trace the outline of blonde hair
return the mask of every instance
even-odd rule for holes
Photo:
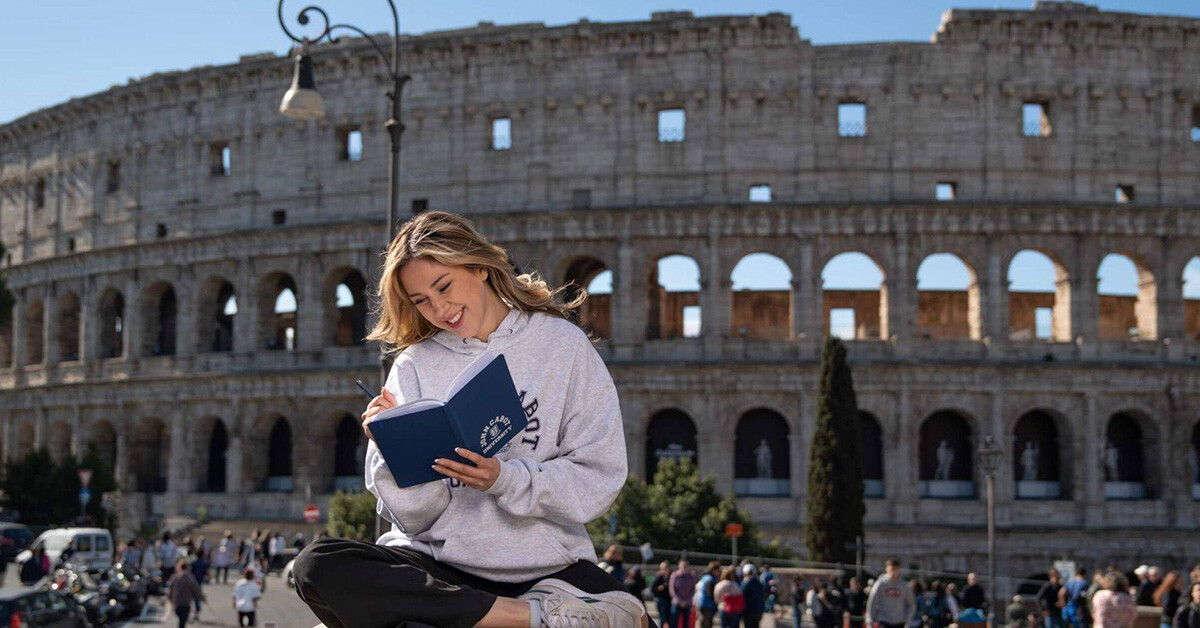
[[[505,249],[490,242],[474,228],[468,220],[458,215],[437,211],[425,211],[404,223],[384,254],[384,267],[378,288],[377,323],[364,340],[382,342],[387,353],[394,354],[435,335],[441,330],[421,316],[400,281],[400,270],[413,259],[424,257],[446,266],[462,266],[473,270],[482,268],[488,270],[486,283],[508,305],[524,312],[547,312],[577,324],[574,310],[584,303],[588,295],[582,287],[578,287],[578,294],[568,302],[563,302],[563,293],[571,284],[552,290],[536,271],[521,274]]]

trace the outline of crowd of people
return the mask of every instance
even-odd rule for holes
[[[989,603],[984,589],[974,573],[968,574],[965,583],[902,577],[900,562],[889,558],[880,577],[864,582],[852,577],[842,586],[839,578],[792,577],[788,588],[794,628],[800,628],[806,617],[818,628],[949,628],[983,628]],[[1161,608],[1161,628],[1200,628],[1200,564],[1188,574],[1165,572],[1154,566],[1141,566],[1133,571],[1133,584],[1126,575],[1111,567],[1089,577],[1083,568],[1064,581],[1056,570],[1051,570],[1035,596],[1036,607],[1017,595],[1005,610],[1008,628],[1133,628],[1138,606]],[[744,561],[739,565],[725,565],[712,560],[697,574],[685,559],[675,565],[663,560],[648,587],[639,566],[626,569],[621,548],[614,545],[605,552],[601,566],[624,584],[632,595],[653,600],[664,628],[712,628],[715,622],[723,628],[758,628],[764,613],[774,613],[777,625],[786,619],[779,581],[770,566]]]
[[[236,539],[230,530],[225,530],[220,539],[212,541],[202,537],[184,537],[177,543],[170,532],[151,542],[140,537],[117,545],[115,562],[121,563],[128,572],[136,572],[153,582],[153,587],[163,590],[183,628],[190,619],[201,620],[201,604],[206,601],[204,585],[210,583],[228,584],[230,571],[243,576],[235,581],[232,605],[238,616],[240,626],[254,626],[258,600],[267,586],[265,576],[285,567],[288,543],[284,535],[266,530],[256,530],[246,539]],[[291,544],[297,551],[305,545],[303,535],[297,533]]]

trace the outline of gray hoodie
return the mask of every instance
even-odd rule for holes
[[[603,361],[581,329],[560,317],[540,312],[528,313],[512,308],[486,342],[444,331],[403,351],[395,361],[385,385],[401,403],[424,396],[444,399],[454,376],[483,353],[504,355],[528,419],[527,427],[495,456],[501,461],[500,476],[486,493],[446,479],[403,489],[397,486],[374,442],[369,442],[365,467],[365,487],[378,497],[377,511],[394,526],[377,540],[377,544],[410,547],[471,574],[499,582],[522,582],[553,573],[580,560],[596,562],[595,549],[583,525],[605,513],[626,481],[627,457],[617,390]]]
[[[887,624],[901,624],[906,625],[916,612],[916,605],[912,590],[908,584],[899,578],[894,580],[883,574],[876,581],[868,597],[866,612],[866,621],[868,625],[876,623]]]

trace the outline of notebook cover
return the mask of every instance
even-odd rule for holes
[[[527,419],[510,374],[504,354],[499,354],[446,404],[446,408],[467,448],[486,457],[492,457],[527,426]]]

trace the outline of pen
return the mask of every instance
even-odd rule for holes
[[[372,399],[377,396],[368,388],[366,386],[361,380],[356,380],[356,385],[365,393]]]

